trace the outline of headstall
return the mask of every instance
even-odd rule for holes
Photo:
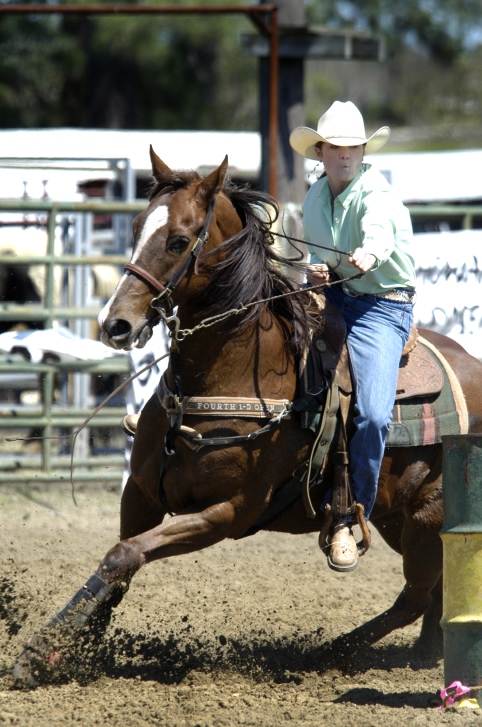
[[[195,260],[195,271],[197,272],[198,259],[202,251],[204,245],[207,241],[209,237],[209,230],[214,212],[216,198],[213,198],[210,203],[203,228],[195,241],[188,255],[185,259],[181,266],[173,276],[171,280],[164,284],[160,283],[147,271],[139,265],[129,262],[124,266],[124,270],[128,273],[133,273],[141,280],[158,293],[151,301],[151,306],[156,309],[160,303],[170,296],[174,289],[184,277],[193,259]]]

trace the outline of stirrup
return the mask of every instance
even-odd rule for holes
[[[328,554],[329,550],[328,536],[333,522],[333,512],[330,504],[326,503],[324,510],[324,518],[322,528],[319,535],[318,543],[320,548],[326,556]]]
[[[364,513],[364,506],[360,503],[356,503],[356,517],[357,523],[360,528],[362,535],[362,540],[357,543],[358,551],[360,556],[364,555],[368,550],[371,544],[371,533],[368,526]]]
[[[355,507],[356,522],[360,528],[362,534],[362,538],[357,544],[358,552],[359,556],[363,556],[368,550],[371,544],[371,533],[364,515],[364,507],[361,503],[357,503]],[[320,532],[318,542],[320,548],[328,558],[330,544],[329,539],[330,531],[332,528],[334,517],[333,509],[328,502],[324,509],[324,517],[321,531]]]
[[[121,423],[121,427],[124,432],[129,436],[134,437],[136,433],[138,422],[141,414],[128,414],[122,419]]]

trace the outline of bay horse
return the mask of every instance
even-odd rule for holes
[[[159,319],[162,301],[170,300],[178,316],[162,315],[173,328],[173,345],[166,383],[174,401],[183,395],[191,397],[293,402],[297,394],[297,365],[307,343],[312,322],[307,291],[297,291],[280,269],[266,212],[267,205],[274,217],[277,203],[267,195],[235,186],[225,179],[228,158],[204,179],[194,172],[174,172],[150,149],[154,182],[148,206],[133,222],[134,246],[131,261],[99,319],[104,343],[118,350],[144,346]],[[61,664],[57,631],[78,628],[93,629],[98,615],[119,604],[136,572],[147,563],[208,548],[226,538],[239,539],[251,531],[291,474],[308,458],[315,434],[301,426],[298,414],[279,418],[274,428],[260,427],[260,419],[185,413],[182,426],[194,435],[182,438],[172,410],[168,414],[157,394],[143,408],[134,439],[130,475],[121,499],[120,518],[121,540],[106,553],[97,569],[71,600],[26,645],[13,671],[22,684],[35,684],[41,669]],[[442,445],[388,448],[382,465],[377,499],[371,522],[391,548],[402,556],[406,585],[394,604],[385,612],[332,643],[331,655],[336,659],[346,657],[424,616],[418,644],[426,651],[440,645],[442,546],[439,533],[442,523],[441,479]],[[468,403],[471,432],[482,432],[482,364],[449,338],[424,330],[423,335],[442,352],[458,378]],[[324,491],[312,492],[317,516],[308,518],[300,496],[262,529],[295,534],[321,531],[323,523],[321,508]],[[196,448],[196,437],[215,444]]]

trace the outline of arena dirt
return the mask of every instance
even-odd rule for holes
[[[10,670],[25,641],[85,582],[118,535],[118,491],[108,491],[105,486],[83,485],[77,492],[77,508],[73,503],[68,485],[7,487],[0,488],[0,539],[3,567],[0,576],[0,726],[53,727],[68,725],[203,727],[257,726],[347,727],[482,724],[480,710],[436,710],[438,690],[443,686],[443,664],[413,659],[410,649],[419,631],[419,624],[394,634],[354,661],[346,672],[325,670],[322,657],[323,645],[388,607],[402,588],[401,560],[376,537],[372,548],[353,575],[341,575],[330,572],[313,536],[293,536],[264,533],[237,543],[226,542],[205,551],[149,565],[136,576],[127,595],[115,613],[93,664],[90,651],[77,654],[78,663],[64,683],[27,690],[14,689]]]

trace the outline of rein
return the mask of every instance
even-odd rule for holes
[[[157,394],[161,403],[167,411],[170,427],[165,437],[164,450],[167,456],[175,455],[175,440],[178,435],[198,446],[209,445],[213,446],[237,444],[241,441],[248,441],[268,431],[279,424],[284,417],[290,414],[292,408],[297,402],[289,403],[278,416],[273,418],[266,426],[249,435],[240,435],[228,437],[204,438],[195,430],[190,430],[182,424],[184,412],[184,398],[182,389],[179,342],[198,330],[212,326],[233,315],[240,315],[250,307],[288,296],[299,294],[300,290],[295,290],[253,302],[205,319],[192,329],[180,329],[180,319],[175,315],[168,315],[160,305],[158,309],[153,303],[158,299],[154,298],[151,304],[158,312],[161,320],[166,324],[171,339],[170,358],[171,368],[176,392],[169,391],[165,380],[161,379],[159,387],[163,394]],[[339,279],[330,283],[323,283],[302,289],[302,292],[308,292],[362,277],[362,273],[343,279]],[[240,405],[233,415],[237,417],[253,417],[249,410]],[[189,413],[201,415],[207,413],[201,409]],[[238,398],[237,402],[246,403],[245,399]],[[169,405],[162,400],[169,397]],[[321,392],[317,391],[311,394],[315,396]]]
[[[262,399],[258,400],[262,414],[271,418],[267,425],[247,435],[236,435],[225,437],[203,437],[196,431],[183,425],[183,418],[188,402],[194,402],[198,397],[183,397],[180,367],[180,351],[177,343],[200,329],[211,326],[231,315],[240,314],[251,306],[301,292],[296,290],[251,303],[204,320],[192,329],[180,329],[180,322],[178,317],[174,315],[168,316],[162,308],[158,308],[160,317],[167,326],[171,340],[170,359],[173,378],[176,392],[169,390],[165,376],[162,377],[158,389],[158,399],[167,412],[170,426],[165,438],[164,447],[165,454],[169,457],[175,454],[175,438],[180,436],[195,446],[215,446],[226,445],[230,446],[254,439],[261,434],[271,431],[276,426],[297,407],[298,402],[283,402],[278,416],[274,416]],[[189,414],[206,415],[207,411],[213,416],[230,416],[253,418],[253,410],[247,400],[242,398],[232,398],[228,401],[219,397],[206,397],[204,401],[206,406],[189,406]],[[303,293],[327,286],[326,282],[318,285],[303,289]],[[361,277],[362,273],[347,279],[340,279],[328,285],[340,284],[350,279]],[[312,392],[306,392],[311,396],[317,396],[321,392],[317,390]],[[211,409],[212,402],[216,402],[217,406]]]
[[[209,230],[215,207],[215,197],[209,207],[204,226],[184,261],[171,280],[164,284],[156,280],[150,273],[134,263],[127,263],[123,269],[128,273],[132,273],[158,293],[149,303],[157,312],[160,318],[167,326],[171,340],[170,361],[175,391],[170,391],[164,375],[158,387],[158,399],[168,414],[169,428],[164,439],[164,453],[168,458],[175,454],[175,440],[179,435],[192,447],[234,445],[253,440],[262,434],[272,431],[297,407],[298,402],[280,402],[271,408],[262,400],[247,400],[234,397],[227,402],[217,397],[215,411],[211,409],[213,398],[208,397],[201,402],[197,402],[197,397],[184,397],[182,389],[179,342],[196,331],[213,325],[233,315],[239,315],[251,307],[300,293],[298,289],[249,303],[203,320],[192,329],[180,329],[180,319],[174,314],[169,315],[161,303],[170,297],[172,292],[185,275],[194,258],[196,274],[200,254],[209,236]],[[258,409],[256,416],[270,419],[266,425],[246,435],[238,435],[223,437],[203,437],[199,432],[183,425],[183,417],[189,402],[200,404],[200,406],[189,407],[191,414],[206,415],[206,408],[213,415],[244,417],[252,418],[254,408]],[[361,273],[347,278],[303,288],[303,292],[315,291],[328,285],[340,284],[346,281],[363,277]],[[162,482],[166,464],[164,459],[161,468],[159,490],[160,498],[164,497]],[[319,390],[309,393],[314,396],[319,394]],[[295,238],[287,238],[296,242],[304,242]],[[278,233],[274,233],[281,237],[289,237]],[[277,415],[273,414],[277,408]]]
[[[245,312],[251,307],[283,298],[297,295],[301,292],[314,292],[322,288],[340,284],[363,277],[363,272],[353,276],[333,281],[329,283],[322,283],[309,287],[305,287],[300,290],[295,290],[262,299],[246,304],[241,303],[239,308],[234,308],[227,311],[205,319],[191,329],[180,329],[179,324],[179,319],[174,317],[177,322],[175,333],[173,336],[170,332],[170,337],[177,341],[181,341],[189,335],[191,335],[198,330],[209,327],[218,323],[233,315],[239,315]],[[165,323],[169,325],[173,318],[167,318],[161,314],[161,317]]]
[[[353,251],[345,251],[336,249],[332,247],[326,246],[320,244],[314,243],[310,241],[309,245],[316,248],[325,250],[333,252],[334,250],[337,254],[349,256],[353,255]],[[305,240],[284,234],[273,231],[270,231],[270,234],[287,239],[291,242],[298,242],[303,244],[307,244],[306,240]]]

